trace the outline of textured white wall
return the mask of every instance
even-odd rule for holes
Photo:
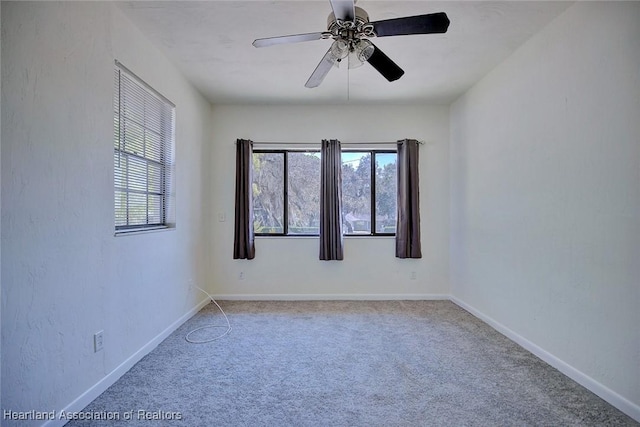
[[[189,281],[204,283],[206,274],[203,217],[205,147],[209,139],[210,106],[112,4],[87,2],[2,2],[2,236],[2,409],[50,411],[64,408],[188,312],[202,299]],[[113,78],[114,58],[119,60],[176,104],[177,224],[176,230],[114,238],[113,189]],[[93,333],[104,329],[105,350],[93,353]],[[20,422],[21,426],[39,423]]]
[[[579,2],[541,31],[451,107],[451,282],[454,296],[589,377],[616,404],[640,420],[640,170],[640,2]]]
[[[262,296],[269,298],[358,297],[362,298],[391,297],[416,297],[448,293],[448,226],[449,222],[448,142],[449,134],[448,107],[380,106],[254,106],[248,107],[214,106],[212,117],[213,141],[211,190],[212,264],[212,291],[218,294],[242,297]],[[420,151],[421,219],[423,258],[419,260],[402,260],[395,258],[394,238],[345,238],[345,260],[341,262],[318,261],[318,237],[274,238],[256,237],[256,258],[252,260],[233,260],[233,221],[234,209],[235,139],[247,138],[257,141],[311,142],[335,137],[343,142],[394,141],[407,137],[427,141]],[[218,213],[226,214],[227,222],[217,222]],[[411,279],[411,272],[416,272],[416,280]],[[238,279],[242,271],[245,279]]]

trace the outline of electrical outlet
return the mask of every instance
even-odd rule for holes
[[[104,343],[103,339],[103,335],[104,331],[102,330],[94,334],[94,352],[97,352],[103,350]]]
[[[410,274],[410,279],[412,280],[416,280],[417,276],[416,272],[414,271],[413,270]]]
[[[241,280],[244,280],[244,272],[240,272],[238,277],[240,281]]]
[[[219,214],[218,212],[218,221],[221,222],[225,222],[226,220],[226,214],[224,212],[220,212]]]

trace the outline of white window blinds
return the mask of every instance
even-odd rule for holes
[[[120,64],[116,63],[114,74],[114,179],[115,201],[115,224],[116,232],[122,232],[167,226],[172,177],[175,116],[175,106]]]

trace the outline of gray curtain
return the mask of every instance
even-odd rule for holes
[[[252,141],[238,139],[236,142],[236,171],[235,194],[235,213],[234,236],[234,259],[253,259],[255,255],[253,220],[252,185],[252,156],[253,145]]]
[[[343,260],[342,206],[341,146],[339,141],[335,140],[323,140],[321,151],[321,185],[320,208],[320,247],[319,260]]]
[[[408,140],[398,141],[397,160],[397,214],[396,237],[396,258],[421,258],[419,196],[419,144],[417,140]]]

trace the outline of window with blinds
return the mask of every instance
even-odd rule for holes
[[[116,233],[168,227],[173,163],[175,112],[175,106],[169,101],[116,61],[114,73],[114,179],[115,201],[115,225]]]

